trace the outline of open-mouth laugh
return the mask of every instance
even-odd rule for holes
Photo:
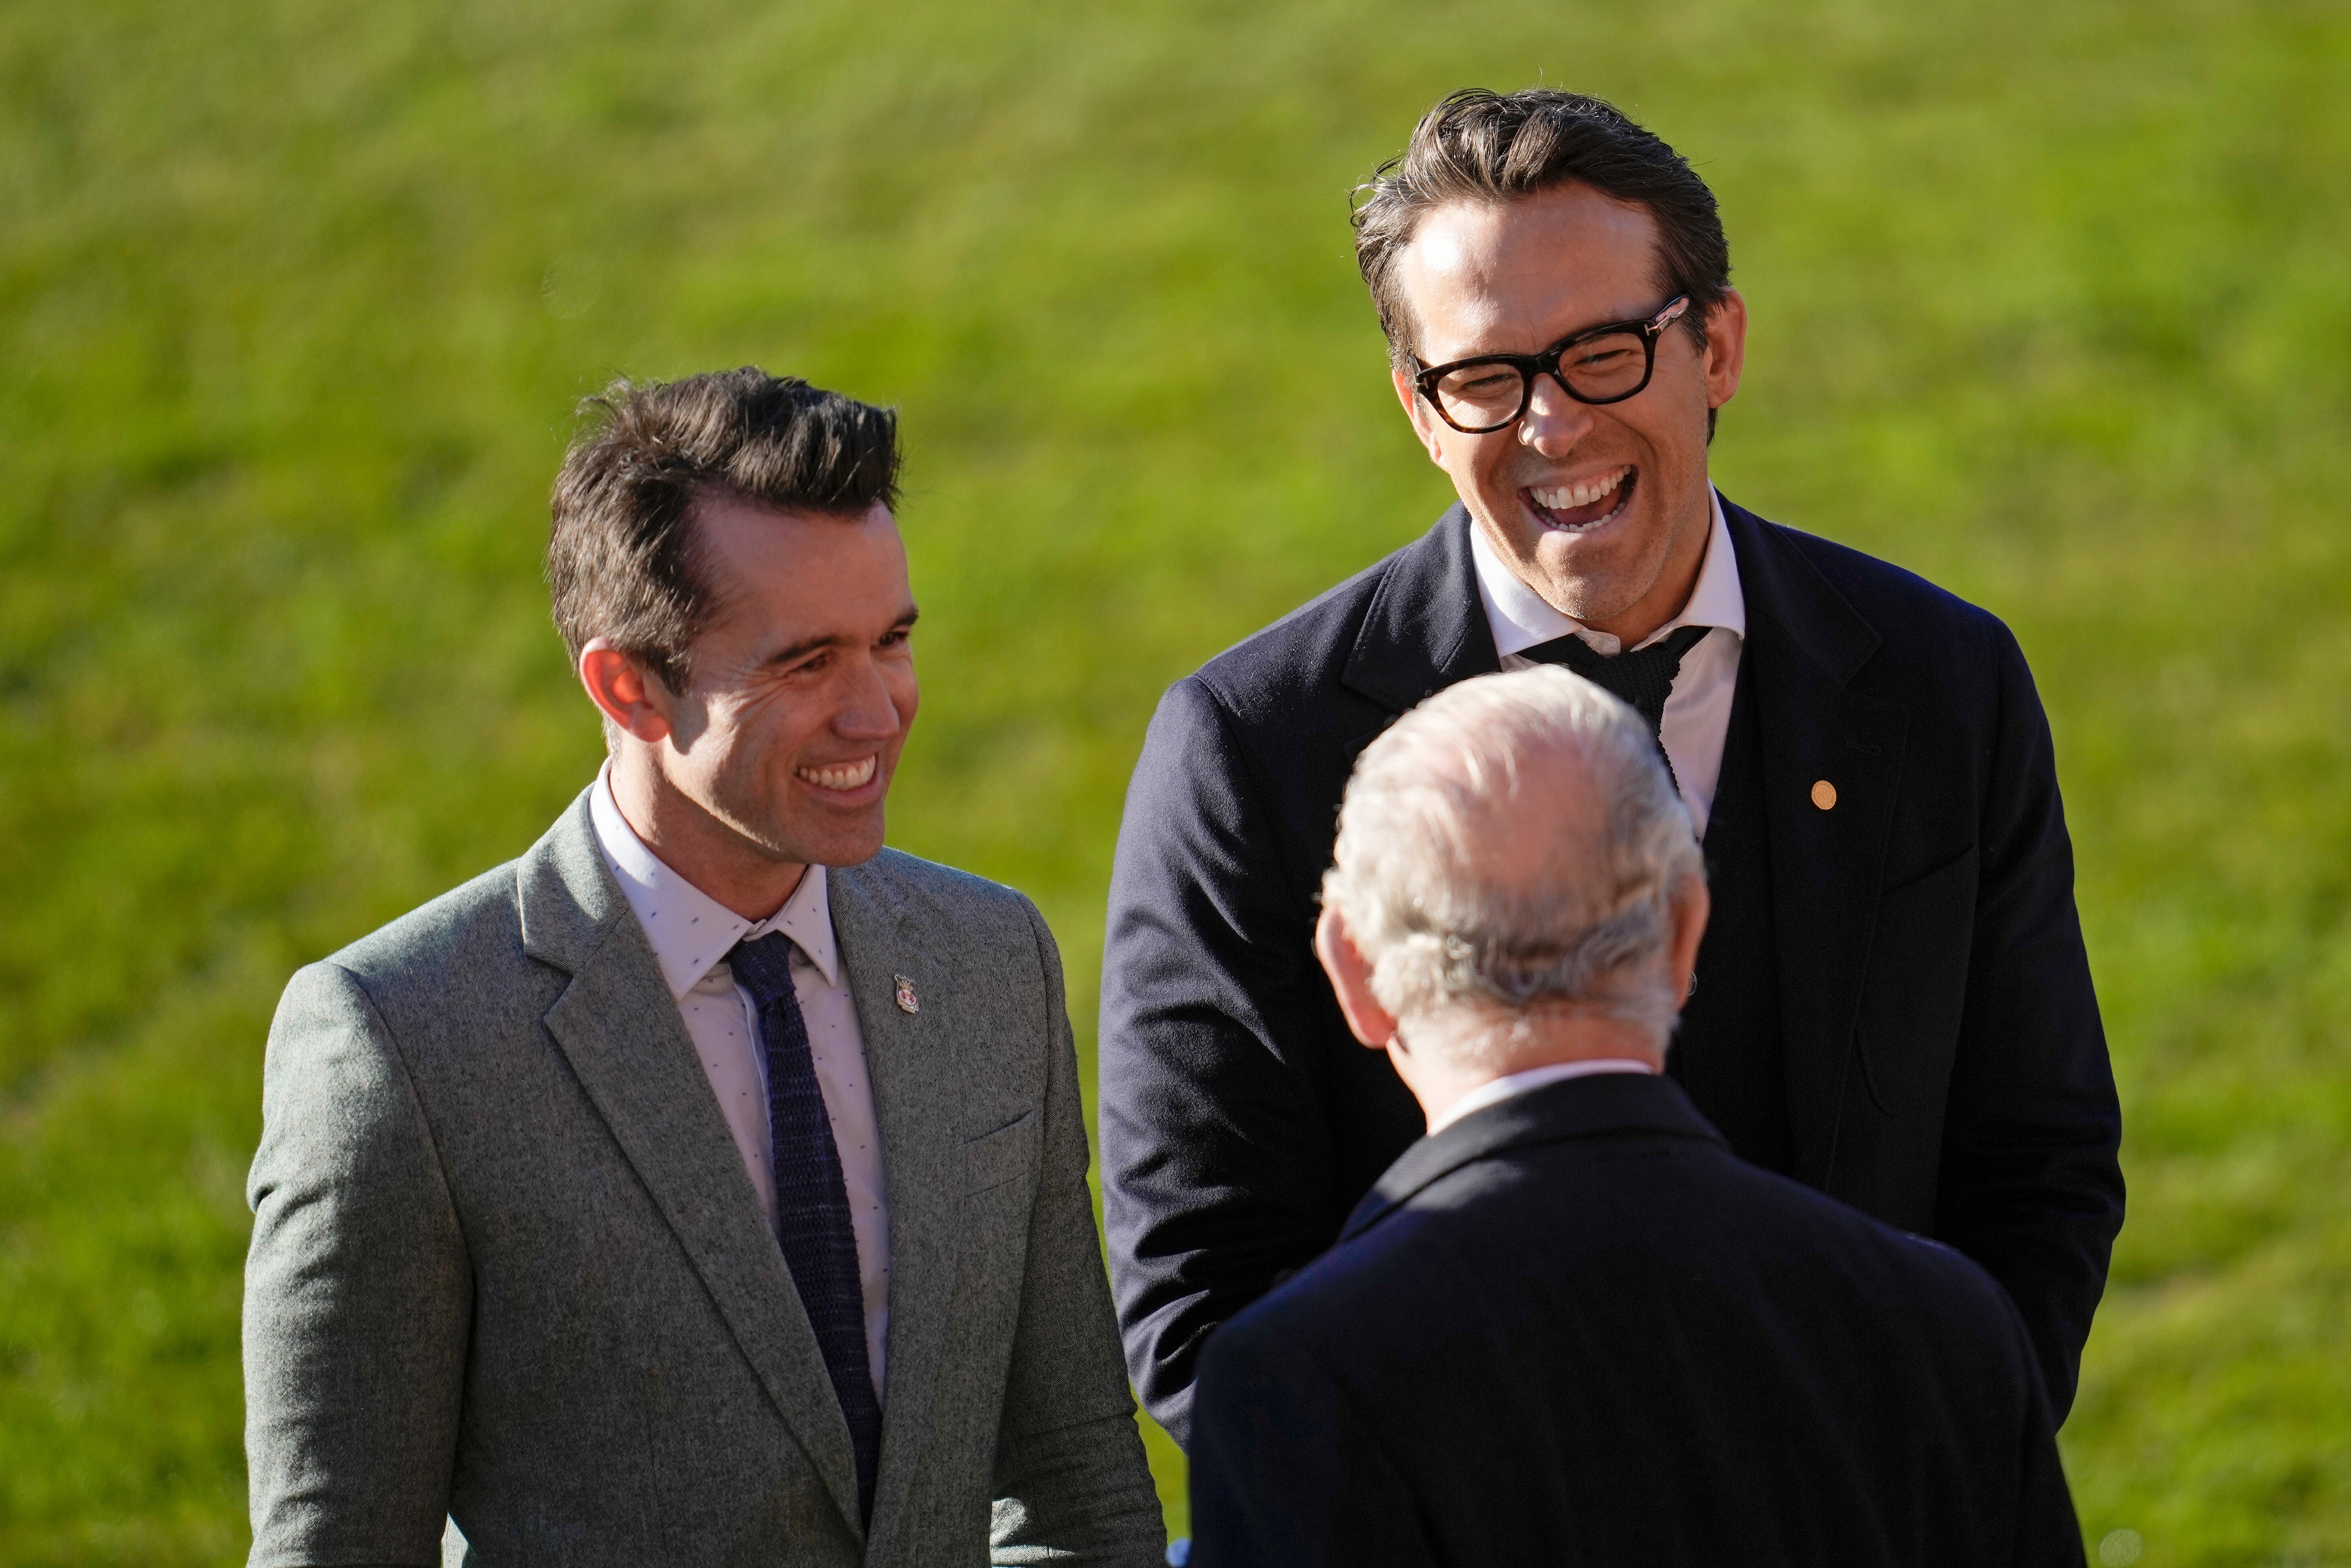
[[[1546,526],[1570,532],[1587,532],[1614,519],[1627,507],[1637,485],[1637,471],[1628,465],[1590,479],[1555,486],[1531,486],[1522,491],[1531,510]]]

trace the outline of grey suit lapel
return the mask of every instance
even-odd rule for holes
[[[526,953],[574,977],[544,1020],[623,1153],[664,1214],[763,1386],[821,1477],[853,1533],[860,1531],[855,1465],[847,1427],[804,1310],[654,958],[595,842],[585,793],[518,864],[517,892]]]
[[[881,1137],[890,1232],[891,1294],[882,1450],[867,1563],[890,1561],[905,1499],[923,1455],[962,1244],[955,1225],[963,1187],[956,1059],[951,1035],[956,1013],[946,969],[920,943],[920,934],[886,872],[872,864],[833,870],[828,886],[835,931],[862,1036]],[[918,1010],[907,1012],[897,998],[902,977]]]

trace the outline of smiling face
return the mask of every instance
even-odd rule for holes
[[[1687,601],[1703,559],[1711,520],[1706,463],[1708,412],[1734,395],[1743,358],[1744,306],[1734,292],[1708,318],[1708,348],[1677,325],[1657,340],[1654,374],[1646,390],[1621,402],[1594,406],[1573,402],[1552,377],[1538,377],[1529,407],[1516,425],[1479,436],[1447,427],[1401,370],[1395,384],[1416,431],[1496,551],[1532,590],[1564,614],[1634,643],[1670,620]],[[1457,203],[1428,214],[1398,259],[1398,276],[1416,331],[1416,354],[1433,366],[1488,353],[1533,353],[1596,325],[1648,319],[1667,304],[1655,220],[1646,209],[1573,183],[1510,204]]]
[[[582,651],[581,678],[622,731],[611,776],[616,800],[632,827],[662,860],[716,899],[750,918],[764,918],[790,894],[806,864],[851,865],[870,859],[883,847],[885,798],[919,702],[909,638],[915,617],[903,543],[889,509],[879,505],[854,519],[782,511],[729,496],[705,495],[693,506],[701,574],[716,591],[717,613],[691,647],[692,681],[685,693],[671,694],[599,638]]]
[[[856,521],[780,512],[726,497],[695,503],[703,570],[719,592],[720,614],[693,646],[694,682],[673,727],[673,779],[705,810],[766,856],[798,863],[852,864],[869,859],[883,847],[884,800],[919,701],[909,638],[915,616],[903,543],[890,511],[878,505]]]

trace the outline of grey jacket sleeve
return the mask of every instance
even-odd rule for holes
[[[1063,1561],[1144,1567],[1164,1562],[1164,1521],[1146,1463],[1122,1358],[1086,1176],[1089,1155],[1061,968],[1055,942],[1032,907],[1029,912],[1047,980],[1049,1056],[1040,1173],[1031,1223],[1020,1316],[1011,1354],[996,1460],[992,1561],[1003,1564]]]
[[[466,1252],[431,1134],[396,1047],[355,976],[329,963],[307,967],[289,983],[272,1028],[264,1073],[264,1131],[246,1189],[256,1221],[246,1270],[243,1327],[254,1568],[299,1564],[438,1564],[454,1458],[473,1286]]]

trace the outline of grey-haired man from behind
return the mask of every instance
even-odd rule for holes
[[[2037,1360],[2022,1318],[1989,1273],[1951,1249],[1886,1227],[1795,1182],[1740,1161],[1662,1066],[1709,915],[1700,850],[1643,716],[1576,674],[1542,668],[1460,682],[1407,714],[1364,751],[1346,789],[1315,946],[1354,1038],[1385,1055],[1421,1107],[1426,1127],[1356,1207],[1335,1247],[1217,1332],[1205,1350],[1191,1427],[1195,1568],[1423,1568],[1514,1563],[2078,1567],[2084,1558]]]
[[[1056,945],[1018,893],[883,848],[884,800],[917,705],[906,558],[893,515],[899,450],[891,413],[751,369],[609,392],[557,481],[549,564],[558,626],[606,728],[609,765],[529,851],[294,977],[267,1050],[244,1328],[255,1564],[434,1564],[448,1516],[489,1563],[928,1565],[1066,1561],[1139,1567],[1160,1561],[1162,1526],[1123,1376],[1086,1181],[1087,1147]]]

